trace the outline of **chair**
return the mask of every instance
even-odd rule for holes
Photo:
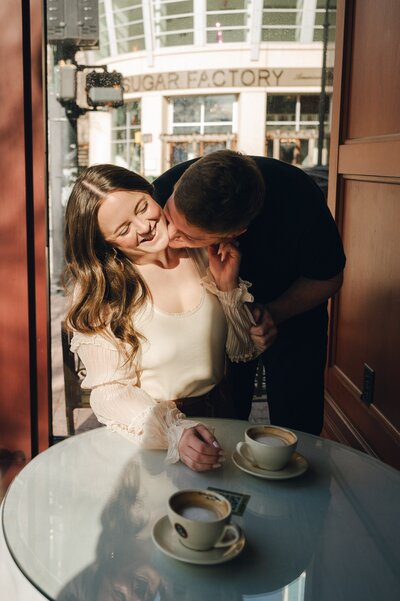
[[[255,377],[254,390],[253,402],[261,402],[267,400],[266,389],[266,375],[264,365],[261,358],[259,358]]]
[[[81,389],[81,383],[85,375],[85,369],[78,356],[73,353],[70,349],[70,345],[72,334],[66,328],[64,322],[61,322],[61,334],[64,378],[65,400],[67,424],[67,431],[69,436],[75,434],[74,415],[74,409],[83,408],[90,408],[90,390]]]

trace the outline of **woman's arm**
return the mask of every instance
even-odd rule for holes
[[[91,389],[90,401],[92,409],[100,423],[128,438],[144,449],[167,449],[166,461],[170,463],[177,462],[180,458],[193,469],[200,471],[217,467],[219,447],[212,445],[212,450],[205,447],[210,444],[206,437],[203,444],[198,444],[197,429],[206,428],[195,421],[187,420],[172,401],[156,401],[142,389],[137,386],[136,370],[134,365],[127,365],[119,350],[107,336],[75,334],[71,343],[71,350],[77,353],[85,366],[86,374],[82,387]],[[215,441],[213,435],[209,432],[208,437]]]
[[[226,349],[229,358],[234,362],[246,361],[256,358],[263,350],[257,347],[250,334],[250,330],[256,323],[249,308],[253,302],[253,296],[247,291],[251,284],[238,278],[240,259],[240,252],[233,243],[225,243],[218,246],[208,247],[209,267],[202,281],[207,290],[217,296],[222,306],[227,320],[228,330]]]

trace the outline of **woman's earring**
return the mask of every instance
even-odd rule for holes
[[[116,250],[113,246],[112,249],[112,250],[114,258],[117,259],[118,255],[117,248]]]

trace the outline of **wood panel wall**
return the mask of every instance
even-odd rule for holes
[[[379,457],[394,466],[400,467],[400,385],[399,376],[400,318],[400,110],[400,57],[398,39],[400,16],[400,3],[396,0],[383,0],[379,3],[369,0],[342,1],[338,2],[330,176],[328,202],[340,225],[347,257],[344,284],[333,306],[330,353],[327,374],[327,397],[325,430],[338,439]],[[375,374],[372,402],[366,403],[365,364],[371,367]]]
[[[0,20],[1,24],[0,49],[2,72],[0,91],[0,121],[1,175],[2,195],[0,221],[0,383],[0,448],[3,457],[18,451],[28,460],[35,454],[49,445],[48,381],[47,354],[48,341],[47,318],[46,246],[47,232],[43,89],[42,84],[42,12],[40,0],[33,0],[21,3],[14,0],[3,0],[0,4]]]

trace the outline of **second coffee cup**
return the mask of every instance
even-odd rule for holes
[[[229,546],[238,541],[241,534],[240,529],[237,525],[229,523],[232,510],[230,502],[223,496],[212,491],[191,489],[178,491],[169,498],[168,505],[168,516],[171,524],[183,545],[193,550],[204,551],[216,548]]]
[[[247,428],[245,432],[245,442],[239,442],[236,448],[237,452],[246,459],[258,467],[262,469],[273,471],[281,470],[287,465],[296,449],[297,443],[297,437],[295,433],[284,428],[270,425],[258,425]]]

